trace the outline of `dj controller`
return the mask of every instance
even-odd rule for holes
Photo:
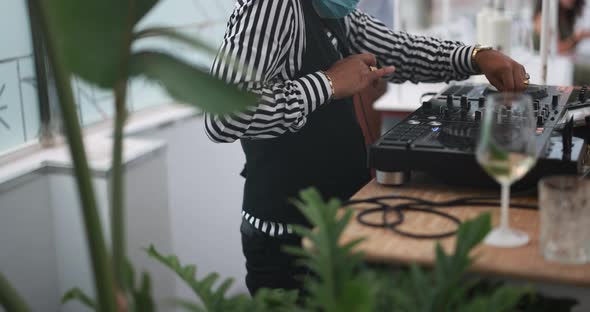
[[[477,186],[498,185],[483,170],[477,162],[475,152],[481,122],[485,113],[486,96],[497,91],[493,87],[483,84],[454,84],[444,89],[429,100],[422,103],[421,107],[391,129],[369,148],[369,166],[377,171],[377,179],[380,184],[399,185],[406,183],[411,177],[411,172],[424,172],[439,179],[448,184]],[[534,168],[514,186],[528,187],[535,185],[543,176],[563,174],[585,174],[587,158],[586,137],[575,137],[573,119],[568,111],[568,107],[590,106],[587,88],[564,87],[531,85],[525,93],[531,96],[537,125],[536,134],[531,140],[536,140],[537,154],[537,162]],[[590,124],[590,118],[586,117],[586,122]]]

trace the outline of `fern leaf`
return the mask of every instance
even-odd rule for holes
[[[318,310],[329,312],[370,311],[374,308],[374,289],[367,274],[363,273],[358,270],[362,262],[362,258],[359,253],[354,253],[353,248],[361,241],[353,241],[341,247],[339,240],[342,234],[353,215],[351,210],[347,210],[338,218],[338,212],[341,205],[339,200],[332,199],[327,202],[323,200],[319,192],[314,189],[308,189],[300,193],[301,200],[292,201],[314,227],[313,231],[297,228],[297,232],[310,240],[313,245],[311,249],[300,249],[293,253],[304,257],[305,266],[314,273],[311,277],[307,278],[305,285],[309,297],[305,300],[305,310],[311,311]]]
[[[79,288],[73,288],[68,291],[63,295],[62,300],[62,304],[65,304],[71,301],[77,301],[81,303],[87,307],[92,309],[96,309],[96,305],[95,301],[82,290]]]

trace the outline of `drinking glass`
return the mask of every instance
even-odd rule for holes
[[[543,179],[539,184],[540,228],[540,249],[546,260],[572,264],[582,264],[590,261],[590,181],[573,176],[556,176]]]
[[[535,165],[537,155],[535,143],[536,123],[534,118],[532,100],[530,96],[524,94],[502,93],[489,95],[483,115],[484,116],[480,131],[476,154],[477,160],[484,170],[501,185],[501,202],[500,225],[492,230],[485,240],[486,244],[505,248],[522,246],[527,244],[529,240],[528,234],[509,227],[509,201],[511,184],[520,179]]]

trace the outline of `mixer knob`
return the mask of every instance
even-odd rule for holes
[[[545,121],[543,116],[542,115],[538,115],[540,116],[537,116],[537,125],[538,127],[542,127],[544,125],[544,121]]]
[[[476,121],[480,121],[482,118],[482,113],[481,111],[477,111],[476,110],[475,115],[474,117]]]
[[[535,111],[539,110],[540,106],[540,102],[539,100],[535,100],[533,103],[533,107]]]
[[[448,95],[446,99],[447,108],[450,109],[452,109],[454,105],[454,100],[452,96],[450,95]]]
[[[552,102],[551,104],[552,108],[556,108],[559,104],[559,95],[554,95],[552,98]]]
[[[485,98],[483,97],[479,97],[478,102],[478,106],[479,108],[483,108],[485,105]]]
[[[465,110],[469,108],[468,107],[469,105],[467,96],[462,96],[461,99],[461,103],[460,101],[461,108]]]

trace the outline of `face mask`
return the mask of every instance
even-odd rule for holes
[[[336,19],[338,18],[342,18],[353,12],[356,8],[360,0],[312,0],[314,7],[319,15],[323,18],[332,18]],[[303,0],[308,1],[310,0]]]

